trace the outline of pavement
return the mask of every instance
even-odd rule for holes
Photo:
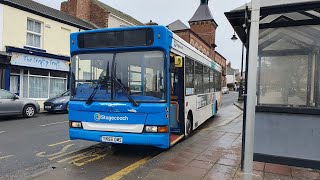
[[[68,129],[67,114],[52,114],[42,113],[33,118],[27,119],[20,117],[0,118],[0,179],[37,179],[41,180],[60,179],[153,179],[241,179],[242,175],[239,168],[241,143],[242,111],[232,104],[237,100],[237,93],[231,93],[223,96],[223,107],[215,118],[210,119],[194,131],[193,135],[167,150],[140,146],[110,146],[105,144],[85,141],[68,141]],[[304,179],[319,179],[319,171],[260,163],[255,163],[255,179]]]
[[[244,178],[240,167],[241,155],[241,151],[242,111],[236,106],[231,105],[221,109],[218,116],[214,119],[207,122],[204,126],[206,128],[201,128],[195,132],[193,136],[173,147],[169,150],[157,156],[123,178],[129,180],[134,179],[153,180],[151,179],[168,180],[195,180],[199,179],[210,180],[239,180]],[[320,171],[318,170],[299,168],[281,165],[257,162],[254,162],[253,180],[282,180],[297,179],[295,180],[313,179],[320,180]]]

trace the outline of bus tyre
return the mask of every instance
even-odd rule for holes
[[[32,105],[28,105],[24,107],[23,112],[23,116],[27,118],[30,118],[34,116],[36,111],[34,106]]]
[[[187,139],[190,135],[192,131],[192,118],[191,113],[188,113],[186,124],[186,131],[185,135],[186,133],[186,137]]]

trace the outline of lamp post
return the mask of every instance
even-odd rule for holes
[[[242,42],[242,52],[241,67],[241,71],[240,78],[241,76],[239,90],[238,101],[242,101],[244,100],[243,95],[243,71],[244,55],[244,45]],[[231,39],[231,40],[235,42],[236,41],[238,40],[237,36],[235,35],[235,31],[234,34]]]

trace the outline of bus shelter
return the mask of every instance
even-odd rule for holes
[[[256,100],[256,106],[254,138],[254,160],[257,161],[320,169],[320,54],[320,1],[302,0],[261,0],[261,9],[258,51],[257,82],[246,82],[249,83],[256,83],[257,87]],[[248,40],[250,29],[248,22],[250,18],[250,6],[242,6],[225,14],[241,40],[249,48]],[[246,72],[251,71],[246,68]]]

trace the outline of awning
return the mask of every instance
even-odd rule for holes
[[[260,29],[273,28],[285,27],[307,25],[316,25],[320,24],[320,1],[312,0],[262,0],[261,3]],[[245,5],[228,12],[224,13],[238,35],[242,42],[246,43],[247,37],[246,27],[245,26],[246,7]],[[251,3],[249,3],[248,6],[249,10]],[[250,13],[247,14],[250,16]]]

